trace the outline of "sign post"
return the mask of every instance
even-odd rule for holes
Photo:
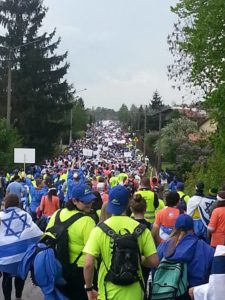
[[[26,163],[35,163],[35,149],[29,148],[14,148],[14,163],[23,163],[24,167],[24,173],[25,171]]]

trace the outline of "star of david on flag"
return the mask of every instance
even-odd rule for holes
[[[39,241],[42,235],[42,231],[38,227],[32,220],[31,216],[26,212],[18,208],[10,208],[0,212],[0,271],[9,273],[13,275],[17,275],[17,271],[18,265],[28,248]]]
[[[14,210],[11,211],[11,216],[9,216],[9,218],[2,220],[2,223],[5,225],[6,229],[5,236],[15,236],[19,239],[21,235],[25,228],[28,228],[32,226],[27,223],[27,213],[20,215]]]

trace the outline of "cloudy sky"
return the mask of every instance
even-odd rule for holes
[[[175,4],[176,0],[58,0],[43,0],[49,9],[44,25],[45,29],[49,32],[56,26],[57,33],[62,39],[60,51],[69,50],[68,60],[71,66],[68,76],[69,82],[73,83],[77,90],[88,89],[80,94],[84,99],[86,107],[100,106],[117,109],[124,103],[129,107],[133,103],[137,106],[148,103],[157,89],[165,104],[182,103],[182,93],[172,89],[173,82],[167,80],[167,66],[173,59],[169,52],[166,37],[173,29],[173,24],[176,18],[170,11],[170,5]]]

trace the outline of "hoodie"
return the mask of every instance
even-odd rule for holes
[[[187,275],[189,287],[200,285],[208,282],[214,254],[214,249],[210,247],[207,243],[202,240],[198,240],[197,236],[193,234],[188,234],[178,243],[174,251],[171,255],[168,255],[168,251],[170,244],[172,240],[169,240],[159,245],[157,251],[161,261],[163,257],[171,261],[175,261],[187,263]]]

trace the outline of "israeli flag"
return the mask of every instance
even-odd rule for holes
[[[225,246],[219,244],[216,248],[211,271],[211,274],[209,278],[209,283],[207,284],[201,285],[194,288],[194,299],[197,300],[224,300],[225,298]]]
[[[210,217],[211,208],[212,206],[215,202],[215,200],[210,198],[202,197],[201,202],[199,204],[198,208],[201,219],[205,227],[207,227],[209,223]]]
[[[40,239],[43,233],[33,221],[31,217],[28,213],[24,211],[19,208],[12,207],[0,212],[0,271],[9,273],[13,275],[17,275],[17,271],[18,265],[30,245],[37,243]]]

